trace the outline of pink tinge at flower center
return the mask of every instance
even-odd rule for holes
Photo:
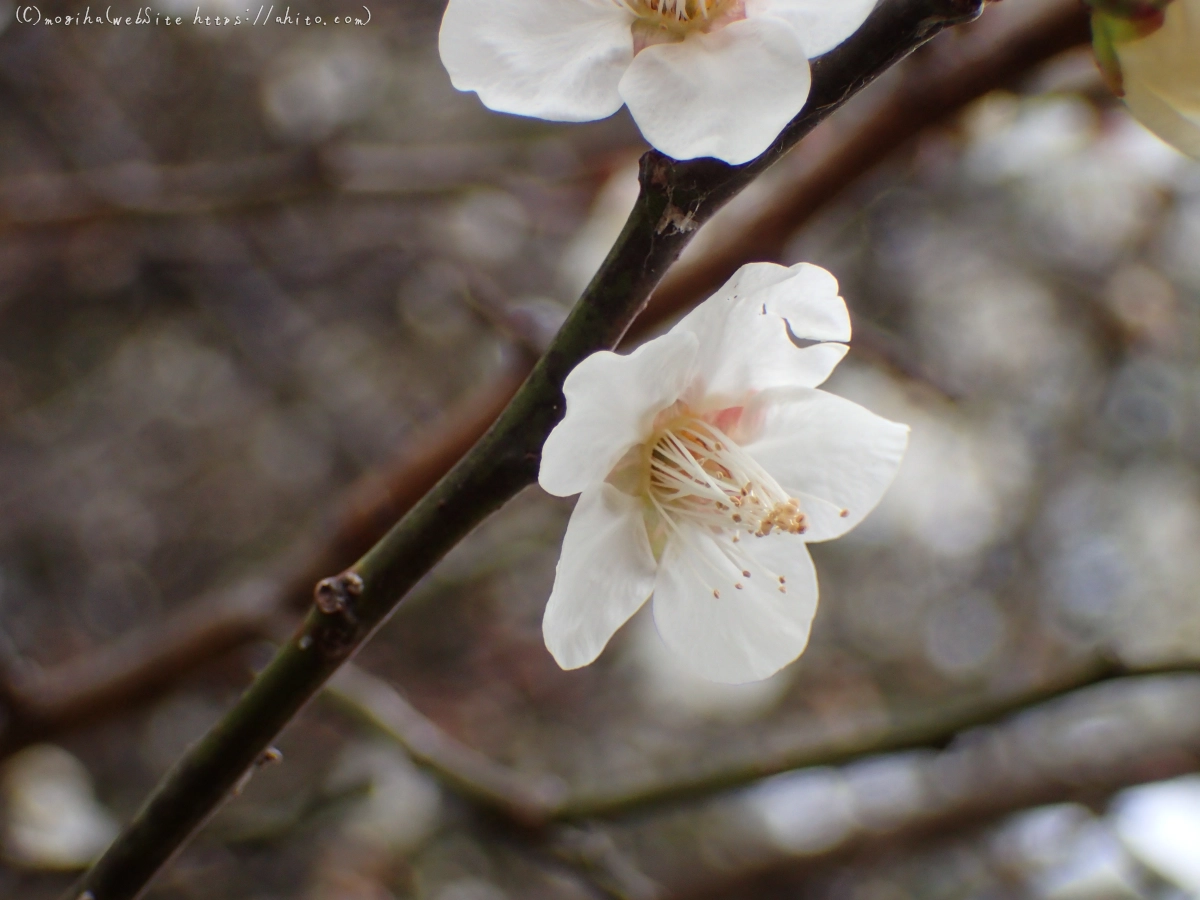
[[[653,44],[682,41],[690,32],[706,32],[715,30],[735,21],[746,18],[744,0],[615,0],[621,5],[626,7],[636,17],[632,27],[635,54]]]
[[[713,423],[722,421],[722,413],[711,417],[713,421],[683,412],[669,418],[659,426],[644,447],[643,468],[643,491],[662,518],[674,525],[689,523],[733,533],[735,543],[743,533],[763,538],[775,531],[802,535],[806,530],[806,520],[798,501],[792,497],[743,449]]]

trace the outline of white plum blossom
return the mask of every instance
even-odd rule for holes
[[[814,265],[746,264],[717,292],[669,331],[625,356],[603,351],[586,358],[565,380],[566,414],[544,444],[539,479],[542,488],[557,496],[581,495],[568,525],[542,628],[547,647],[564,670],[592,663],[619,627],[653,594],[653,616],[661,637],[695,672],[714,681],[736,683],[764,679],[798,657],[806,646],[818,596],[816,574],[805,543],[840,537],[861,521],[879,500],[895,474],[907,443],[908,429],[818,388],[845,355],[852,328],[834,276]]]
[[[643,135],[654,147],[677,160],[712,156],[736,165],[760,156],[804,105],[811,85],[808,60],[836,47],[861,26],[877,0],[449,0],[439,34],[440,55],[456,89],[477,92],[483,103],[493,110],[559,121],[589,121],[607,117],[626,104]]]
[[[1093,16],[1093,35],[1098,59],[1107,78],[1135,117],[1160,138],[1193,157],[1200,158],[1200,0],[1091,0],[1098,9]]]

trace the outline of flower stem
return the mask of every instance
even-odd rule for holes
[[[977,17],[985,0],[884,0],[854,37],[813,63],[813,88],[807,105],[764,155],[737,168],[709,159],[678,163],[652,151],[642,156],[640,197],[618,240],[548,350],[505,411],[474,448],[351,569],[318,585],[314,609],[236,704],[168,774],[117,840],[68,895],[68,900],[130,900],[139,896],[158,870],[247,778],[279,732],[394,610],[411,587],[466,534],[536,477],[542,442],[563,414],[562,384],[567,374],[590,353],[616,345],[667,269],[702,223],[820,122],[876,76],[945,27]]]

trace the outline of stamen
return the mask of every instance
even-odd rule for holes
[[[684,413],[666,424],[646,446],[645,490],[661,505],[664,517],[676,522],[687,522],[720,531],[733,531],[735,543],[742,528],[758,537],[765,537],[776,531],[802,535],[807,529],[807,521],[798,500],[786,494],[776,481],[749,455],[717,428],[700,418]],[[674,0],[655,0],[666,5]]]
[[[688,25],[694,22],[707,22],[720,14],[723,0],[617,0],[618,3],[628,9],[641,19],[657,23],[664,27]]]

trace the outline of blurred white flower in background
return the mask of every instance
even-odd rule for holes
[[[1,793],[4,803],[3,851],[6,861],[22,867],[50,870],[84,869],[115,838],[118,829],[114,818],[96,801],[90,774],[77,758],[60,747],[44,744],[29,747],[9,759],[4,768]]]
[[[341,38],[322,45],[297,45],[274,59],[264,76],[262,88],[262,103],[267,121],[278,135],[291,141],[303,143],[327,139],[339,129],[368,115],[382,88],[386,67],[386,58],[372,43]],[[218,31],[222,29],[197,29]]]
[[[626,163],[616,167],[597,194],[586,220],[566,248],[559,262],[559,281],[564,295],[571,298],[579,297],[595,275],[617,239],[635,205],[640,192],[638,156],[633,156]]]
[[[720,684],[704,679],[685,666],[674,653],[663,645],[650,616],[640,614],[631,619],[632,639],[624,646],[638,676],[638,701],[656,721],[691,723],[697,722],[744,723],[759,719],[777,705],[793,682],[787,671],[781,671],[767,679],[739,684]]]
[[[1118,797],[1112,812],[1116,830],[1122,841],[1140,861],[1193,896],[1200,896],[1200,776],[1188,776],[1181,778],[1127,790]]]
[[[552,0],[449,0],[439,36],[440,55],[456,89],[476,92],[490,109],[559,121],[588,121],[608,117],[625,104],[647,140],[663,153],[678,159],[712,156],[737,165],[761,155],[805,104],[811,84],[808,60],[834,48],[857,30],[875,5],[875,0]]]
[[[665,334],[626,356],[601,351],[586,359],[565,380],[567,413],[545,443],[539,477],[542,487],[558,497],[581,493],[567,530],[542,629],[547,646],[563,669],[592,663],[614,633],[654,593],[654,620],[664,641],[698,674],[715,681],[736,683],[765,679],[796,658],[805,648],[817,601],[816,574],[804,543],[838,538],[859,523],[875,506],[895,475],[907,442],[908,428],[818,389],[847,351],[851,323],[833,276],[816,266],[745,265],[716,293]]]
[[[1101,67],[1114,90],[1123,96],[1126,104],[1135,117],[1161,138],[1189,155],[1200,158],[1200,0],[1092,0],[1094,45]]]

